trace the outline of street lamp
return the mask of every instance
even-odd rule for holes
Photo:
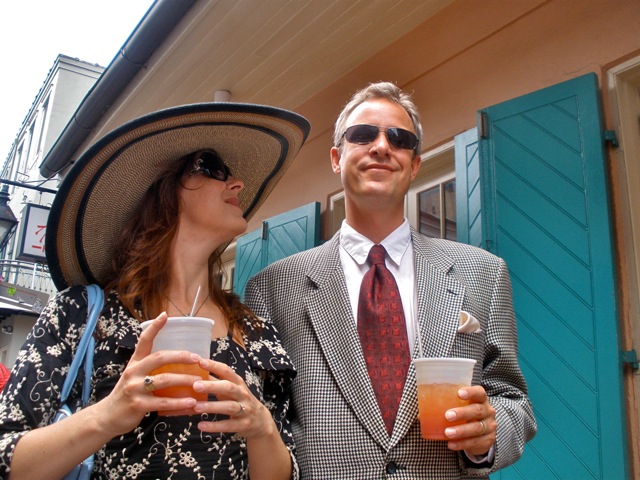
[[[18,222],[18,221],[8,204],[10,199],[8,191],[8,185],[5,184],[0,191],[0,252],[4,250],[6,244]]]

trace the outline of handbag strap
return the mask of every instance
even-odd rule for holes
[[[86,287],[88,297],[86,326],[64,382],[61,394],[61,403],[64,404],[67,400],[73,386],[76,380],[80,366],[84,364],[84,379],[82,391],[82,403],[85,407],[89,400],[95,342],[93,335],[99,314],[101,312],[104,300],[104,295],[102,289],[98,286],[93,284]]]

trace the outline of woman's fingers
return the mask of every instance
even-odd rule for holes
[[[168,317],[165,311],[163,312],[150,322],[145,325],[147,325],[140,334],[136,348],[132,357],[132,361],[144,358],[151,353],[153,345],[153,341],[160,330],[166,322]]]
[[[198,402],[194,408],[195,412],[222,416],[210,418],[208,422],[206,416],[198,425],[199,429],[206,432],[236,432],[246,438],[255,438],[274,434],[275,424],[269,410],[254,396],[240,376],[227,365],[207,359],[201,359],[199,364],[213,375],[209,381],[196,381],[193,386],[195,391],[204,392],[213,397],[212,401]]]

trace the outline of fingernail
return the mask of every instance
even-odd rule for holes
[[[445,418],[450,421],[452,421],[456,419],[456,412],[451,410],[449,410],[445,412]]]
[[[200,355],[194,353],[190,353],[190,357],[194,360],[198,362],[199,362],[201,358]]]
[[[193,389],[194,390],[198,392],[204,391],[205,387],[203,382],[201,381],[195,381],[192,387]]]
[[[461,389],[459,390],[458,391],[458,396],[462,399],[467,399],[469,396],[469,394],[467,390]]]
[[[456,436],[457,432],[458,431],[454,428],[447,428],[444,433],[445,433],[446,436],[452,438]]]

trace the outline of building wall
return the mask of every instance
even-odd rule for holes
[[[51,113],[51,119],[46,134],[45,151],[41,161],[63,130],[85,96],[93,86],[104,69],[100,66],[63,56],[59,56],[57,63],[54,67],[57,71],[51,82],[55,93]]]
[[[18,314],[14,314],[9,318],[2,321],[2,325],[11,325],[13,328],[12,334],[8,334],[0,332],[0,349],[6,348],[6,357],[4,363],[7,368],[11,369],[15,362],[18,354],[23,344],[34,325],[37,317],[32,315]]]

